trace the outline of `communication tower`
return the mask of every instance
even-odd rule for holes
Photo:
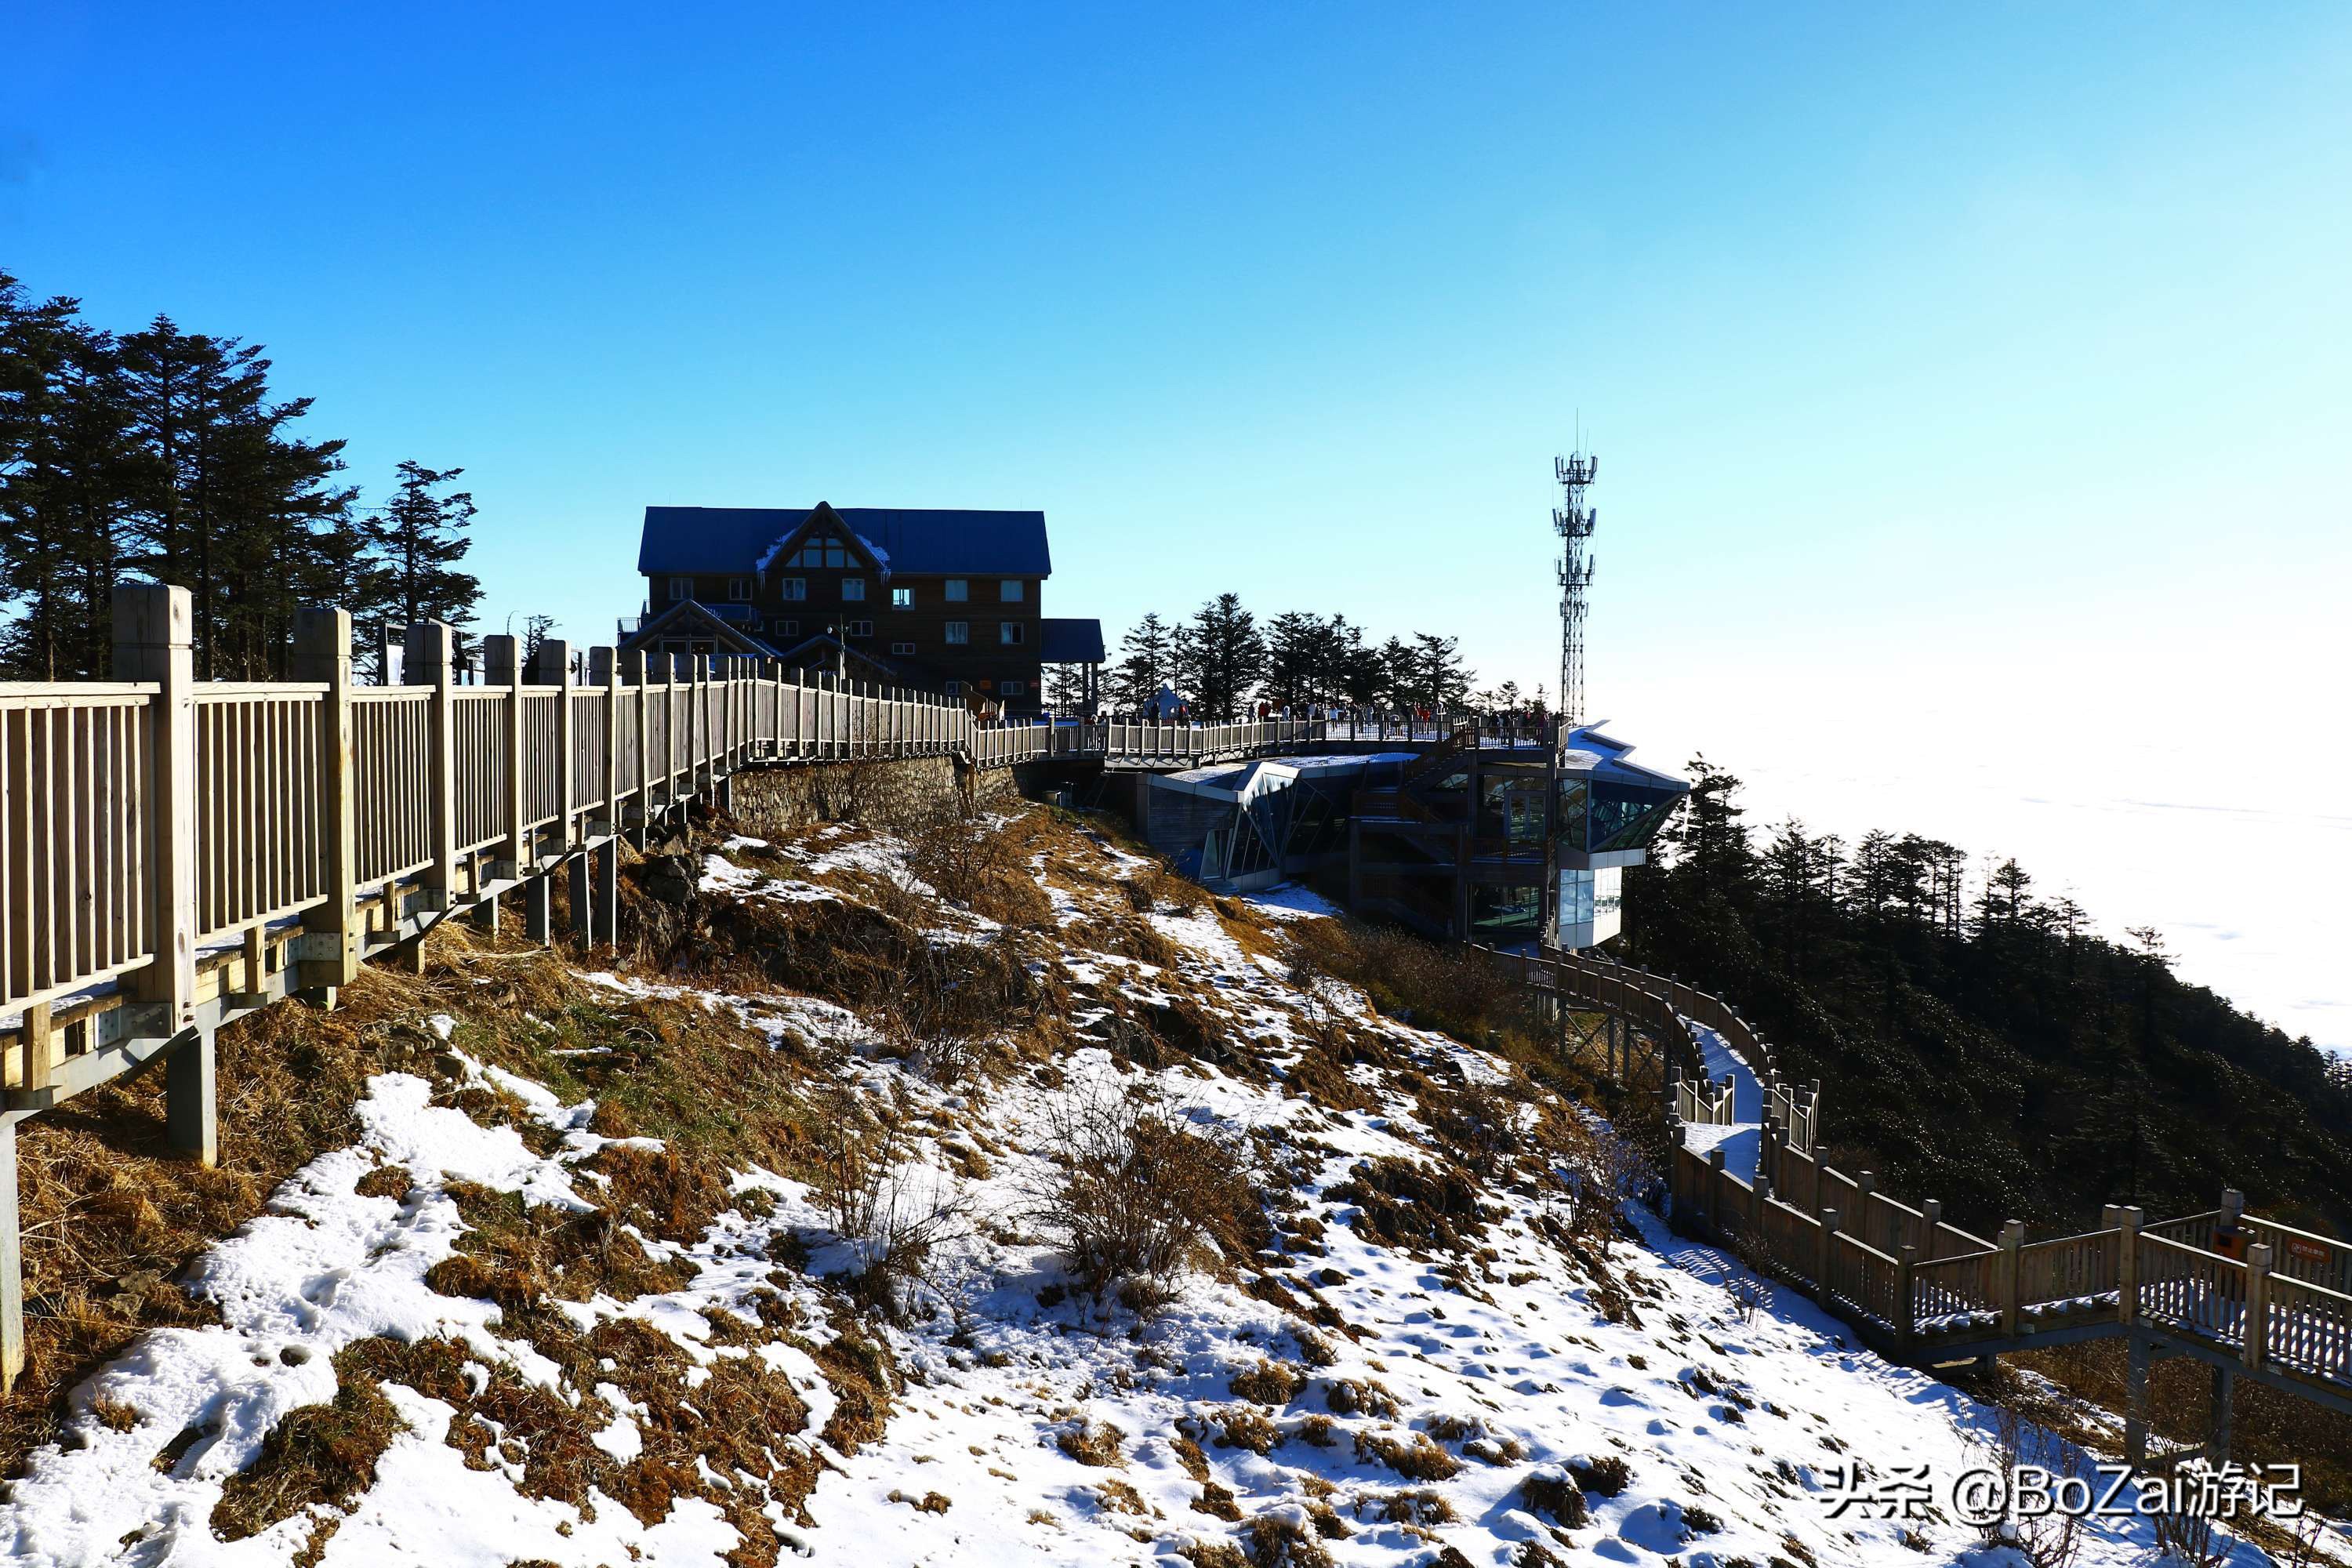
[[[1585,490],[1597,474],[1597,457],[1579,452],[1555,459],[1556,479],[1562,490],[1562,503],[1552,510],[1553,523],[1564,549],[1556,571],[1561,589],[1561,664],[1558,700],[1564,729],[1584,721],[1584,622],[1587,611],[1586,592],[1593,578],[1595,563],[1587,548],[1597,521],[1597,510],[1585,503]]]

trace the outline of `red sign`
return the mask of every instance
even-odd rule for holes
[[[2328,1256],[2328,1248],[2320,1242],[2290,1237],[2285,1243],[2286,1256],[2296,1260],[2325,1263]]]

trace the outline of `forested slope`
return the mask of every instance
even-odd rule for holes
[[[1971,877],[1964,849],[1920,836],[1874,832],[1851,846],[1790,823],[1760,831],[1745,821],[1735,776],[1694,759],[1695,791],[1669,830],[1667,865],[1628,873],[1626,957],[1725,994],[1780,1047],[1797,1075],[1824,1079],[1828,1132],[1839,1166],[1876,1170],[1885,1187],[1908,1198],[1941,1197],[1964,1225],[1981,1230],[2009,1216],[2061,1225],[2093,1220],[2103,1203],[2140,1203],[2155,1215],[2212,1208],[2225,1184],[2241,1187],[2263,1212],[2341,1232],[2352,1218],[2352,1085],[2342,1064],[2174,975],[2152,931],[2109,941],[2072,900],[2044,900],[2013,860]]]

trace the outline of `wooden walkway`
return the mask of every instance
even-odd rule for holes
[[[214,1034],[224,1023],[294,994],[329,1005],[365,957],[413,945],[438,920],[519,896],[532,936],[551,935],[551,877],[567,874],[574,927],[592,944],[617,936],[617,837],[644,837],[745,768],[941,756],[971,770],[1083,761],[1140,768],[1184,767],[1350,740],[1348,726],[1297,721],[1213,724],[984,722],[944,698],[792,672],[772,662],[661,659],[589,649],[586,683],[573,681],[567,645],[543,644],[537,672],[523,668],[514,637],[487,637],[488,683],[458,685],[447,626],[412,627],[404,656],[408,685],[356,685],[347,614],[304,610],[296,626],[290,681],[234,684],[194,680],[186,590],[128,584],[115,592],[116,682],[0,685],[0,1387],[12,1385],[24,1359],[15,1145],[16,1121],[162,1058],[172,1142],[205,1163],[216,1156]]]
[[[2352,1246],[2246,1213],[2235,1191],[2215,1210],[2151,1222],[2136,1207],[2108,1206],[2095,1229],[2029,1242],[2023,1222],[2011,1219],[1991,1240],[1950,1226],[1934,1199],[1911,1206],[1877,1189],[1873,1173],[1839,1173],[1818,1152],[1819,1082],[1797,1087],[1781,1079],[1775,1052],[1723,1001],[1672,979],[1586,954],[1549,951],[1537,957],[1496,956],[1517,977],[1576,1006],[1619,1014],[1666,1042],[1668,1115],[1675,1123],[1729,1121],[1730,1086],[1680,1070],[1695,1059],[1690,1024],[1714,1028],[1764,1088],[1760,1158],[1751,1177],[1728,1169],[1720,1150],[1703,1155],[1676,1136],[1668,1185],[1676,1228],[1729,1248],[1758,1269],[1803,1288],[1887,1359],[1926,1367],[2110,1336],[2130,1340],[2129,1458],[2146,1457],[2147,1364],[2161,1355],[2190,1355],[2215,1367],[2219,1432],[2207,1449],[2226,1454],[2229,1380],[2240,1375],[2352,1413]]]

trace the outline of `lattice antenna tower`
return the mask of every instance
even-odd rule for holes
[[[1586,592],[1594,576],[1595,562],[1587,550],[1597,521],[1597,510],[1585,504],[1585,490],[1597,475],[1597,457],[1579,452],[1555,459],[1556,479],[1562,490],[1562,503],[1553,509],[1553,524],[1564,550],[1556,569],[1561,590],[1561,664],[1559,692],[1559,711],[1568,727],[1584,721],[1585,677],[1584,623],[1587,612]]]

